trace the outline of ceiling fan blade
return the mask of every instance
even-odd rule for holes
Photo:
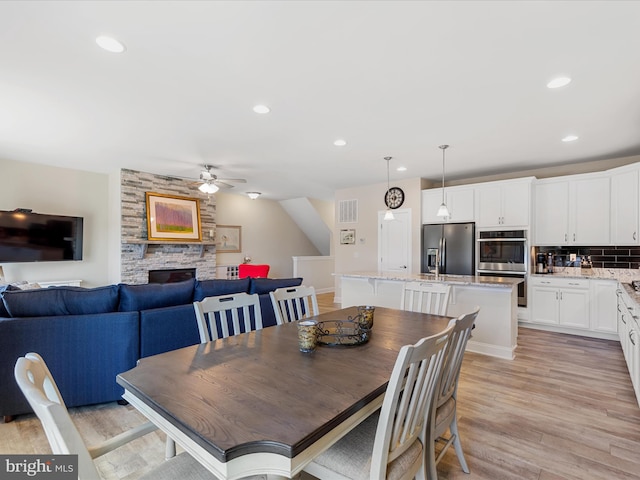
[[[222,178],[218,178],[217,181],[227,182],[242,183],[246,183],[246,179],[240,179]]]
[[[229,184],[224,182],[220,180],[215,180],[211,183],[213,183],[217,186],[221,187],[222,188],[234,188],[234,185]]]

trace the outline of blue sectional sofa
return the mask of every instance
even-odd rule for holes
[[[259,295],[264,327],[276,325],[275,316],[268,293],[280,287],[296,286],[302,283],[302,278],[275,279],[265,278],[246,278],[237,280],[190,280],[178,283],[134,285],[121,284],[88,289],[79,287],[55,287],[33,290],[7,290],[1,293],[0,312],[0,416],[8,417],[32,411],[14,380],[13,370],[17,358],[31,351],[41,354],[49,366],[68,407],[80,406],[119,400],[123,392],[115,381],[116,375],[134,367],[140,358],[199,343],[199,335],[192,303],[206,297],[244,292]]]

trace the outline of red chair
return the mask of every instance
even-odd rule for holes
[[[239,267],[238,274],[239,278],[244,278],[248,277],[257,278],[267,278],[270,267],[270,265],[266,264],[261,265],[255,264],[240,264]]]

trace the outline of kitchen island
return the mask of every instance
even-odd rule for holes
[[[419,274],[409,274],[393,272],[350,272],[335,274],[341,278],[341,301],[343,308],[356,305],[372,305],[393,308],[400,308],[403,285],[407,282],[417,281],[427,283],[445,283],[452,286],[448,315],[457,316],[470,312],[478,305],[480,310],[473,333],[467,344],[467,350],[506,359],[514,359],[517,343],[517,285],[524,280],[518,278],[451,275]]]

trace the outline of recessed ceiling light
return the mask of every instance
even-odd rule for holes
[[[408,169],[404,166],[401,166],[397,168],[397,171],[402,172],[406,171]]]
[[[270,108],[265,105],[257,105],[253,107],[253,111],[256,113],[263,114],[269,113],[270,112]]]
[[[554,79],[547,83],[547,87],[551,89],[559,88],[565,86],[571,82],[571,78],[562,76],[560,77],[554,78]]]
[[[120,42],[112,37],[104,36],[98,36],[95,41],[98,45],[105,50],[112,53],[123,53],[126,49],[124,45]]]
[[[579,137],[575,135],[568,135],[563,138],[562,139],[563,142],[571,142],[577,140]]]
[[[257,199],[261,194],[261,192],[247,192],[247,195],[253,200]]]
[[[343,139],[336,139],[333,144],[336,146],[344,146],[348,143]]]

